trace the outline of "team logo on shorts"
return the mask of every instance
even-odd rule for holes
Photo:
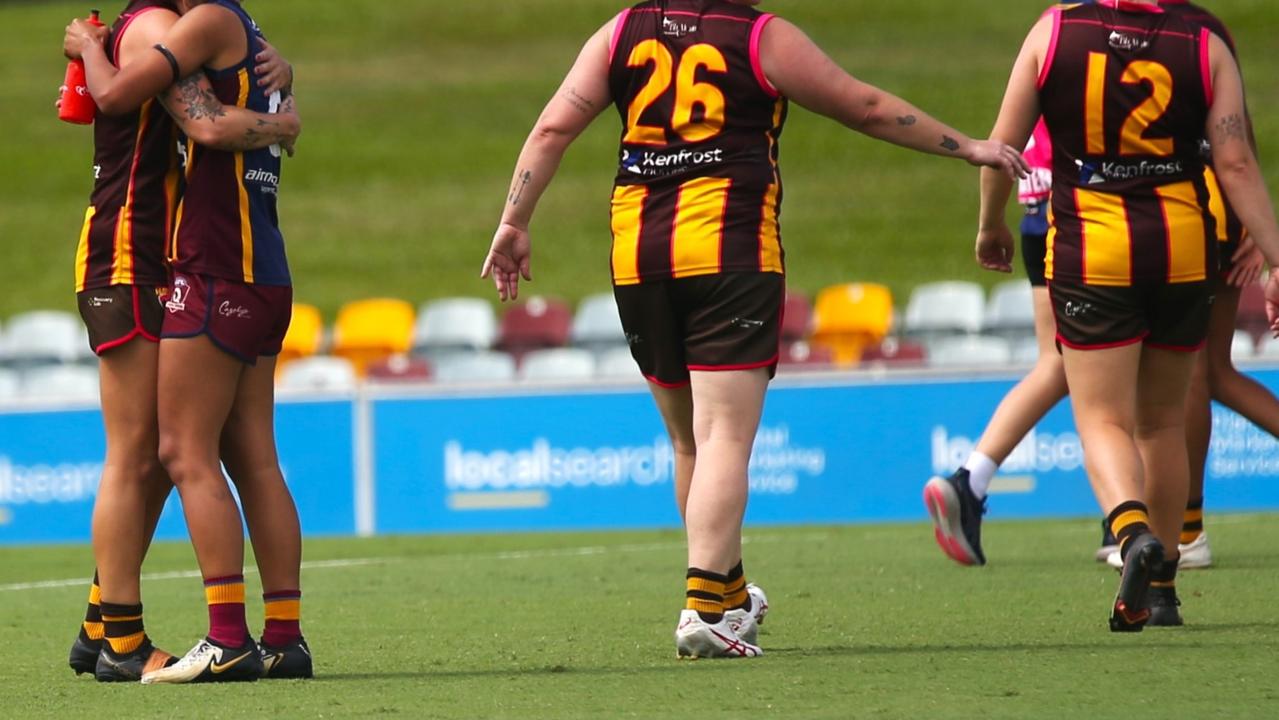
[[[1080,318],[1092,314],[1094,307],[1092,304],[1084,302],[1077,303],[1073,301],[1068,301],[1065,305],[1064,312],[1067,317],[1074,318]]]
[[[190,290],[189,282],[185,277],[177,276],[174,281],[170,299],[165,304],[166,309],[171,313],[183,312],[186,308],[185,301]]]
[[[88,303],[90,307],[97,308],[114,303],[113,302],[113,298],[108,297],[90,296]]]
[[[222,317],[237,319],[252,319],[249,309],[239,305],[234,306],[228,301],[224,301],[219,305],[218,312]]]

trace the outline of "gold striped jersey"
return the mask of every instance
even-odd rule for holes
[[[764,77],[759,60],[759,37],[772,16],[738,4],[716,0],[659,0],[637,4],[619,16],[610,49],[609,84],[623,125],[618,169],[611,205],[613,283],[619,285],[728,272],[785,273],[780,228],[782,184],[777,164],[779,142],[788,104]]]

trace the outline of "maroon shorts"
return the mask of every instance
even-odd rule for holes
[[[644,376],[652,382],[665,387],[681,387],[689,382],[689,371],[721,371],[769,368],[771,378],[777,367],[785,286],[784,276],[773,273],[728,273],[616,286],[614,293],[631,352]]]
[[[1169,350],[1191,352],[1199,350],[1205,342],[1213,297],[1209,282],[1167,284],[1159,283],[1126,287],[1095,286],[1069,282],[1049,282],[1049,289],[1056,322],[1058,343],[1074,349],[1090,350],[1111,348],[1143,342],[1150,346]]]
[[[168,286],[116,285],[103,288],[83,291],[77,294],[77,302],[80,314],[87,328],[91,348],[99,356],[114,348],[122,346],[139,337],[152,342],[159,342],[164,314],[163,303],[169,291]]]
[[[206,334],[217,347],[249,365],[255,364],[258,357],[278,355],[291,318],[292,302],[292,288],[287,286],[271,286],[240,283],[204,275],[175,273],[168,298],[164,305],[165,311],[161,338],[190,338]]]

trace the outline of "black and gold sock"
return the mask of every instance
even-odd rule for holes
[[[686,609],[694,610],[705,623],[716,624],[723,620],[724,608],[724,593],[727,577],[719,574],[694,568],[689,568],[686,577]]]
[[[113,654],[120,656],[127,655],[138,649],[146,638],[143,621],[143,608],[142,604],[130,605],[120,605],[102,602],[102,615],[106,640]]]
[[[740,609],[749,610],[751,606],[751,598],[746,589],[746,583],[742,561],[740,561],[728,572],[724,598],[724,605],[726,609]]]
[[[80,633],[83,640],[99,642],[104,638],[104,631],[100,605],[101,601],[100,596],[101,592],[98,582],[98,575],[95,569],[95,573],[89,594],[87,609]]]
[[[1119,544],[1121,556],[1126,558],[1127,549],[1131,540],[1140,534],[1150,532],[1148,509],[1144,503],[1137,501],[1127,501],[1116,507],[1107,517],[1107,523]]]
[[[1180,533],[1179,544],[1186,545],[1192,543],[1199,538],[1203,531],[1203,501],[1202,497],[1196,501],[1188,503],[1183,515],[1183,526]]]

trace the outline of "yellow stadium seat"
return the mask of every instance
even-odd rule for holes
[[[332,354],[350,361],[362,378],[368,365],[391,355],[408,353],[411,347],[415,317],[414,307],[407,302],[395,299],[370,299],[347,303],[339,311],[334,331]]]
[[[849,366],[856,364],[865,348],[880,342],[891,330],[893,318],[893,303],[891,293],[887,287],[873,283],[849,283],[825,288],[818,295],[814,306],[812,344],[830,349],[836,365]]]
[[[277,370],[290,362],[314,355],[319,351],[323,337],[323,321],[319,309],[312,305],[294,302],[290,324],[283,342],[282,349],[277,361]]]

